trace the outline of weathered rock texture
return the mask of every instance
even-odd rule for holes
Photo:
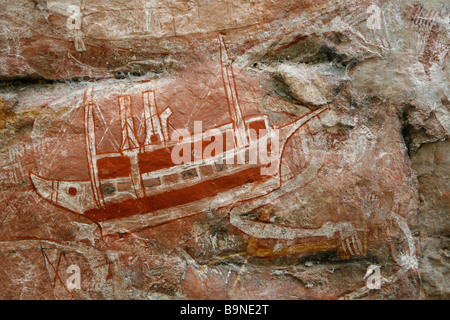
[[[58,0],[0,0],[0,275],[0,299],[446,299],[450,297],[449,257],[450,167],[449,1],[243,0],[150,1]],[[135,166],[104,164],[93,154],[122,154],[120,165],[145,153],[146,123],[144,94],[152,89],[159,112],[171,107],[169,134],[180,128],[193,133],[195,121],[202,121],[203,131],[232,122],[229,111],[236,107],[227,90],[235,90],[243,118],[266,116],[268,125],[276,129],[325,110],[294,132],[285,143],[275,180],[255,181],[251,167],[244,173],[237,164],[184,170],[182,175],[143,176],[143,169],[162,161],[162,156],[150,155],[136,174]],[[381,272],[380,288],[369,288],[364,277],[370,265]],[[119,111],[123,95],[129,96],[133,118]],[[235,173],[231,178],[214,180],[228,170]],[[80,275],[81,283],[70,282],[72,272]],[[124,131],[123,119],[131,120],[130,131]],[[182,183],[171,189],[172,178]],[[125,134],[133,131],[135,140]]]

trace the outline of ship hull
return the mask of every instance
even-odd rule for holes
[[[90,188],[90,181],[71,181],[49,180],[31,173],[31,179],[38,193],[44,198],[54,204],[83,215],[92,221],[100,224],[105,234],[114,233],[124,233],[158,225],[175,220],[227,206],[250,199],[262,196],[272,191],[280,186],[280,176],[261,175],[261,166],[249,166],[242,170],[229,172],[216,178],[191,184],[186,187],[139,198],[131,199],[119,202],[112,202],[101,208],[96,207],[89,192]],[[68,190],[76,185],[77,190],[83,190],[82,194],[87,205],[85,210],[75,206],[83,200],[73,199],[68,203]]]
[[[261,167],[255,167],[242,170],[231,174],[200,182],[196,184],[179,189],[172,190],[141,198],[126,200],[119,203],[112,203],[104,207],[91,209],[83,214],[94,221],[100,222],[112,219],[116,219],[149,212],[153,212],[174,207],[207,198],[210,199],[228,190],[247,184],[265,180],[268,178],[261,175]]]
[[[262,197],[280,187],[280,179],[277,177],[265,176],[260,179],[243,185],[235,186],[228,185],[226,190],[221,190],[218,197],[220,188],[216,188],[212,191],[198,190],[198,194],[190,194],[191,190],[181,190],[182,195],[188,194],[187,198],[177,194],[176,196],[183,199],[175,202],[187,202],[166,208],[167,202],[161,202],[162,208],[142,214],[128,214],[125,216],[116,213],[115,218],[101,221],[98,222],[102,229],[103,234],[116,234],[133,232],[149,227],[153,227],[201,213],[206,213],[221,208],[234,205],[240,202]],[[153,200],[158,201],[161,199],[147,199],[147,201]],[[130,213],[127,208],[126,213]],[[192,201],[195,197],[197,200]]]

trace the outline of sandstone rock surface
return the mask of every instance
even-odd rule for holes
[[[0,0],[0,299],[448,299],[450,295],[449,271],[450,135],[449,1],[245,0],[128,1],[80,0]],[[273,136],[270,154],[279,155],[273,175],[263,175],[259,163],[226,163],[200,155],[199,163],[177,167],[168,159],[176,142],[169,138],[182,129],[193,135],[213,128],[234,131],[230,150],[248,158],[248,146]],[[271,129],[255,138],[239,128]],[[187,158],[198,160],[195,150]],[[278,154],[275,141],[281,141]]]

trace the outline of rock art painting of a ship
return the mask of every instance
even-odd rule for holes
[[[128,232],[157,225],[213,209],[264,196],[281,186],[280,174],[283,150],[290,137],[311,120],[333,115],[330,107],[324,107],[311,112],[282,127],[272,129],[266,116],[243,117],[239,102],[233,70],[223,38],[220,37],[220,58],[223,82],[228,104],[231,122],[216,128],[223,135],[231,131],[234,137],[232,145],[228,143],[223,149],[223,153],[212,153],[210,157],[195,157],[194,153],[191,160],[177,165],[172,159],[172,151],[180,142],[169,140],[168,123],[172,110],[168,108],[162,112],[158,111],[154,89],[142,92],[144,109],[145,141],[140,144],[134,127],[131,106],[131,96],[123,95],[118,97],[122,137],[120,150],[112,153],[97,153],[96,142],[93,89],[86,90],[83,101],[86,151],[90,179],[85,181],[48,179],[31,172],[30,177],[37,192],[45,199],[56,205],[80,214],[99,224],[106,233]],[[276,158],[269,164],[278,168],[271,174],[263,174],[262,170],[267,164],[252,163],[249,159],[250,150],[260,143],[274,137],[275,130],[280,143]],[[211,139],[203,133],[191,135],[187,143],[200,143],[203,149],[207,149]],[[262,134],[250,135],[250,129]]]

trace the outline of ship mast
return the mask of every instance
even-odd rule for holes
[[[229,59],[224,40],[222,35],[220,37],[220,55],[222,75],[226,96],[228,101],[229,111],[233,125],[236,138],[237,148],[243,148],[249,145],[248,139],[245,121],[244,121],[238,99],[235,80],[231,62]]]
[[[95,131],[94,114],[94,109],[95,105],[93,101],[93,88],[91,88],[86,90],[84,95],[85,121],[86,152],[87,156],[91,186],[93,193],[94,200],[96,204],[99,208],[105,206],[104,200],[102,194],[101,186],[98,174],[97,156],[96,145]]]
[[[150,90],[143,92],[144,112],[144,119],[146,131],[146,135],[144,145],[144,151],[150,151],[153,145],[157,142],[164,142],[165,138],[163,134],[161,120],[157,110],[155,94],[154,90]]]
[[[130,163],[131,169],[130,176],[134,191],[137,197],[143,197],[145,194],[144,188],[142,184],[139,166],[138,154],[140,151],[135,129],[131,103],[131,96],[129,95],[118,96],[119,104],[122,135],[122,142],[120,150],[122,153],[130,159]]]
[[[131,97],[128,95],[118,96],[119,103],[119,107],[121,123],[122,139],[122,143],[120,149],[121,151],[134,149],[139,148],[139,144],[136,137],[136,133],[134,125],[133,116],[131,106]]]

